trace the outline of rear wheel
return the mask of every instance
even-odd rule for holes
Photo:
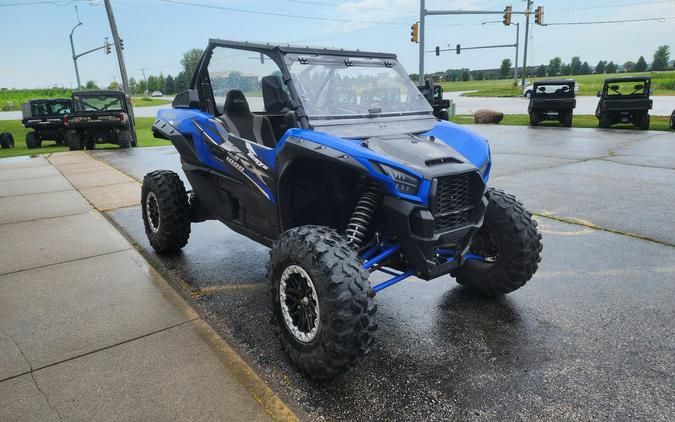
[[[541,236],[537,231],[537,223],[532,219],[531,215],[515,197],[499,190],[489,189],[486,195],[489,201],[483,225],[474,236],[470,249],[471,253],[484,257],[485,261],[467,260],[454,274],[457,282],[484,296],[496,296],[509,293],[523,286],[537,270],[542,249]]]
[[[131,135],[129,130],[127,129],[121,129],[123,130],[119,130],[117,137],[119,148],[124,149],[131,147]]]
[[[562,116],[561,121],[563,127],[572,127],[573,117],[573,113],[572,111],[568,111]]]
[[[675,130],[675,110],[674,110],[671,115],[670,120],[669,126],[671,130]]]
[[[530,112],[530,126],[534,127],[538,126],[539,122],[539,115],[535,112]]]
[[[80,135],[77,131],[73,130],[69,130],[66,134],[66,140],[70,151],[83,150],[83,142]]]
[[[609,128],[611,125],[610,116],[606,114],[603,113],[599,115],[599,127],[602,128]]]
[[[191,218],[188,197],[182,181],[176,173],[165,170],[159,170],[147,174],[144,178],[142,188],[141,197],[142,213],[146,234],[152,247],[160,254],[168,254],[177,252],[188,243],[190,232]]]
[[[373,336],[376,329],[374,294],[368,283],[368,272],[363,269],[356,253],[347,243],[346,239],[332,229],[319,226],[304,226],[291,229],[282,234],[271,250],[267,273],[270,286],[270,297],[275,328],[279,334],[282,346],[291,361],[312,379],[329,379],[348,369],[369,352],[373,343]]]
[[[41,142],[38,133],[34,131],[31,131],[26,134],[26,145],[28,149],[33,149],[38,148],[41,146]]]
[[[644,113],[640,121],[639,128],[642,130],[649,130],[650,124],[650,116],[648,113]]]
[[[15,146],[14,141],[13,135],[9,132],[2,132],[4,133],[0,133],[0,147],[4,149],[8,148],[12,148]]]

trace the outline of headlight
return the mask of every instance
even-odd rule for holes
[[[379,164],[385,174],[389,176],[393,179],[396,189],[398,192],[409,195],[413,195],[417,194],[420,182],[419,179],[409,174],[399,170],[393,168],[383,164]]]

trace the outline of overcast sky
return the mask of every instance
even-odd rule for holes
[[[419,19],[419,0],[180,0],[184,2],[306,17],[284,17],[200,7],[155,0],[112,0],[121,36],[125,43],[125,57],[130,77],[142,78],[140,68],[147,68],[146,74],[176,74],[180,69],[179,61],[183,52],[194,47],[205,47],[209,37],[238,40],[305,43],[311,45],[394,52],[410,73],[417,73],[417,45],[410,43],[410,25]],[[76,21],[74,4],[78,5],[82,26],[75,31],[75,45],[78,52],[99,46],[110,33],[102,1],[56,1],[46,4],[30,0],[0,0],[0,87],[17,87],[75,86],[75,79],[68,35]],[[621,63],[644,55],[648,62],[657,46],[669,43],[675,51],[675,18],[668,21],[579,26],[533,26],[528,64],[548,63],[549,58],[558,55],[566,62],[576,54],[594,66],[601,58]],[[534,4],[545,6],[545,23],[630,19],[660,17],[675,17],[675,0],[535,0]],[[464,46],[511,43],[515,41],[515,26],[507,27],[500,24],[481,25],[481,21],[502,20],[501,14],[492,16],[443,16],[427,18],[427,49],[460,43]],[[454,68],[497,68],[504,57],[514,58],[514,49],[464,51],[461,55],[449,52],[438,57],[428,53],[426,71]],[[82,57],[79,61],[82,81],[94,80],[104,87],[119,74],[114,54],[106,55],[101,51]],[[427,9],[501,10],[512,3],[514,10],[524,10],[525,1],[463,0],[427,0]],[[514,22],[523,20],[514,16]]]

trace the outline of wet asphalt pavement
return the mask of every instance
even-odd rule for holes
[[[159,257],[148,247],[138,206],[113,211],[108,215],[137,245],[144,254],[206,318],[289,403],[314,418],[323,417],[330,420],[635,420],[654,421],[675,419],[675,217],[671,214],[675,198],[675,133],[637,131],[480,126],[475,129],[490,139],[494,162],[491,184],[517,195],[531,210],[557,218],[538,217],[545,247],[540,270],[525,287],[499,300],[477,299],[447,276],[429,282],[411,279],[378,293],[378,328],[376,349],[351,371],[324,385],[305,380],[289,363],[270,327],[264,274],[269,250],[212,221],[193,225],[189,245],[174,258]],[[139,180],[150,170],[162,168],[180,171],[177,154],[171,146],[139,149],[98,151],[94,154]],[[561,222],[570,218],[582,220],[580,225]]]

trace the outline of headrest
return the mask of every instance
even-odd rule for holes
[[[270,75],[262,78],[261,82],[262,86],[263,98],[266,112],[278,112],[290,106],[290,99],[287,93],[283,91],[281,78],[275,75]]]
[[[241,116],[247,116],[251,114],[248,103],[242,91],[236,89],[232,89],[227,92],[226,98],[224,106],[224,114],[228,115]]]

